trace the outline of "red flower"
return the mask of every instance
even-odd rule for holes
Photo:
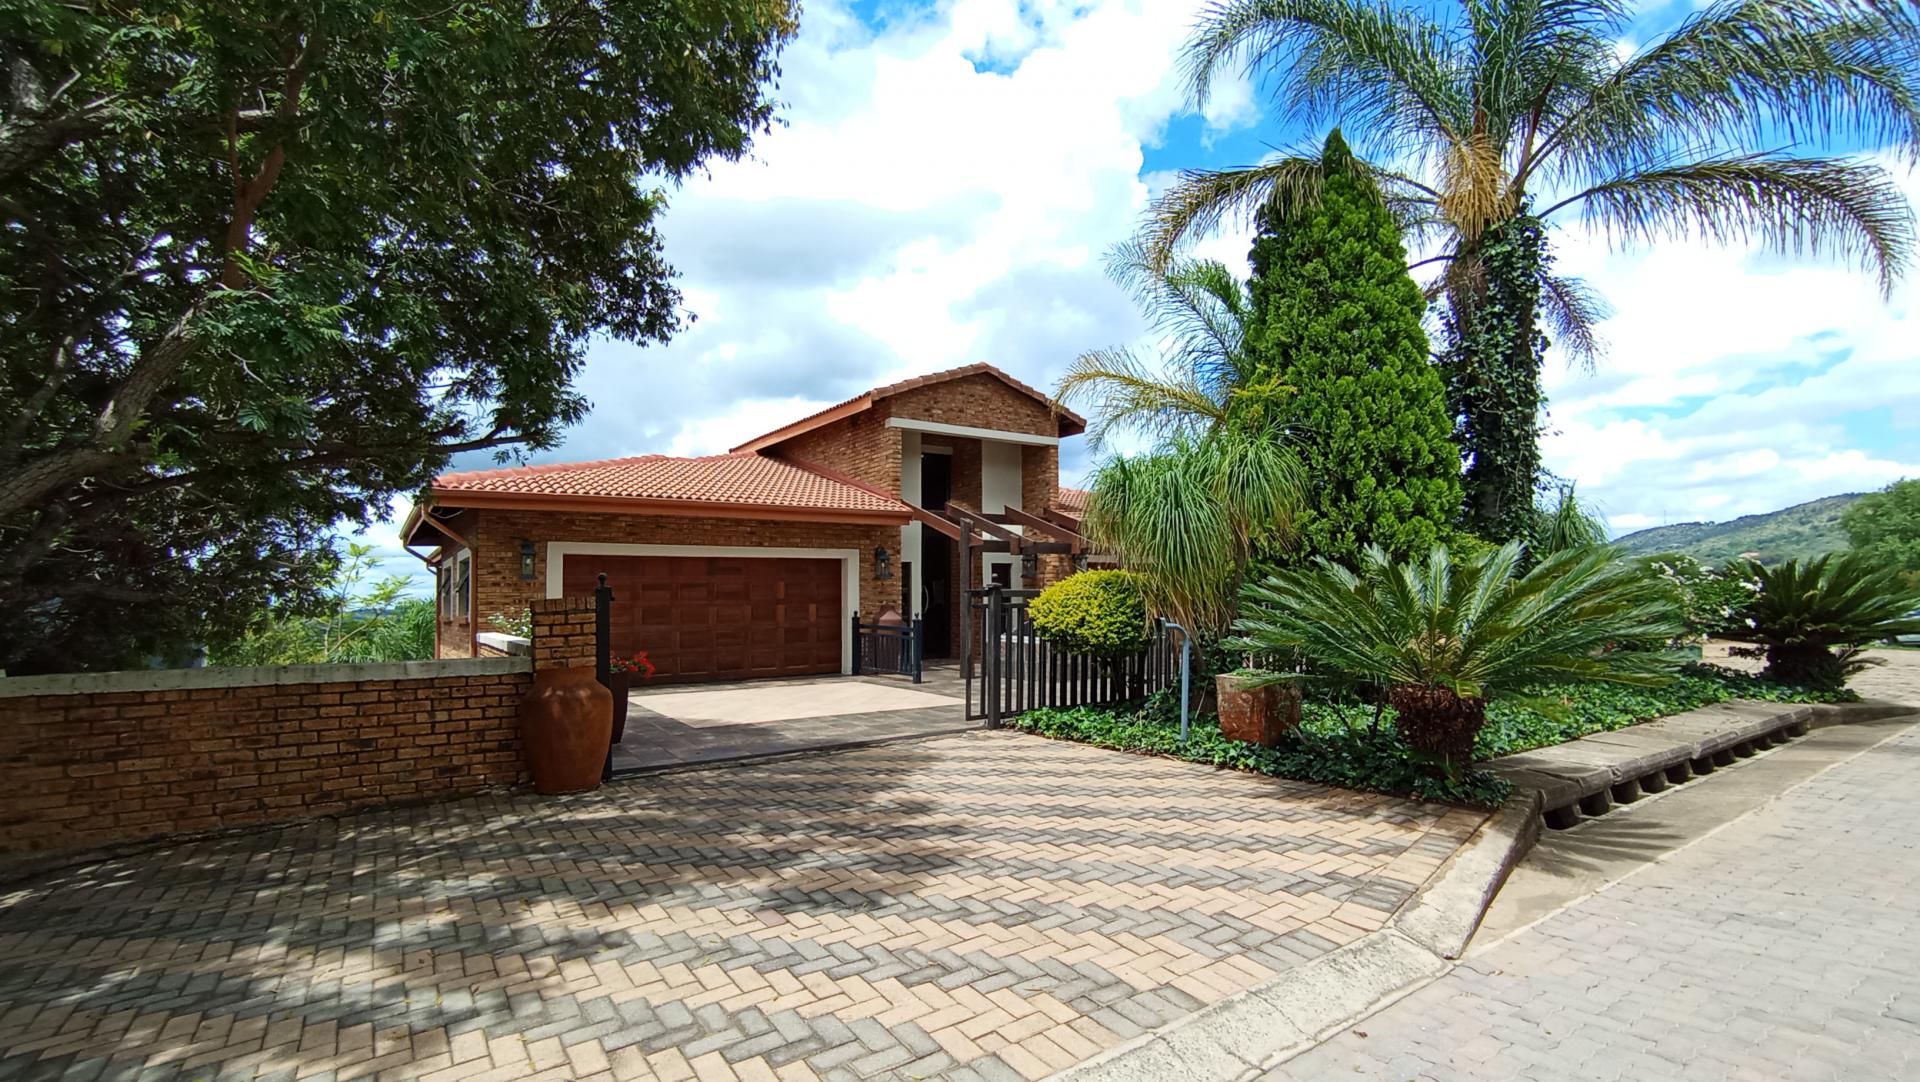
[[[650,679],[656,673],[656,667],[649,659],[645,650],[628,657],[616,655],[610,658],[609,667],[612,672],[628,674],[638,674],[642,680]]]

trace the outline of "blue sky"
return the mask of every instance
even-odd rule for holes
[[[783,64],[781,125],[758,142],[750,160],[719,165],[676,190],[662,230],[695,323],[664,348],[595,342],[581,384],[596,408],[544,462],[651,453],[708,454],[880,382],[976,361],[991,362],[1044,389],[1081,350],[1148,341],[1124,295],[1101,274],[1100,254],[1133,231],[1147,202],[1178,168],[1240,165],[1323,132],[1283,129],[1264,117],[1257,88],[1234,82],[1219,87],[1204,116],[1186,107],[1176,54],[1199,6],[1193,0],[1045,3],[969,0],[929,5],[811,0]],[[1555,236],[1560,269],[1586,277],[1616,308],[1603,330],[1609,350],[1591,374],[1550,358],[1547,465],[1601,505],[1615,530],[1764,511],[1831,493],[1868,489],[1920,471],[1920,286],[1910,279],[1884,299],[1870,278],[1845,266],[1683,242],[1617,252],[1572,221]],[[1687,2],[1645,5],[1622,48],[1630,49],[1693,10]],[[395,572],[418,573],[385,523],[366,532]],[[1199,252],[1244,266],[1245,236],[1204,241]],[[1063,459],[1070,480],[1089,465],[1083,448]],[[1896,164],[1909,192],[1920,197],[1920,178]]]

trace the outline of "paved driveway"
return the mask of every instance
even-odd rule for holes
[[[1481,821],[1477,813],[1292,784],[1008,734],[979,733],[778,762],[649,776],[572,800],[480,799],[198,844],[46,876],[0,897],[0,1075],[250,1077],[607,1078],[1036,1078],[1376,929]]]
[[[733,760],[964,731],[980,725],[966,720],[957,668],[929,667],[925,681],[917,685],[902,677],[832,676],[683,685],[643,686],[629,694],[629,715],[623,739],[614,749],[614,769],[620,773]]]

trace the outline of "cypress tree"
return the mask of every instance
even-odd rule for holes
[[[1254,313],[1247,344],[1256,363],[1289,393],[1263,399],[1262,408],[1292,435],[1307,473],[1307,501],[1298,525],[1298,553],[1352,563],[1367,544],[1378,544],[1396,557],[1421,552],[1449,534],[1462,505],[1460,457],[1450,438],[1453,425],[1441,376],[1430,356],[1422,321],[1426,300],[1406,269],[1406,254],[1395,224],[1336,129],[1328,138],[1322,158],[1323,192],[1316,205],[1287,216],[1268,210],[1251,252]]]

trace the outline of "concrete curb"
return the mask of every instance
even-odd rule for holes
[[[1236,1081],[1253,1077],[1306,1050],[1422,984],[1449,971],[1463,952],[1505,879],[1540,836],[1546,793],[1518,776],[1513,794],[1382,928],[1253,989],[1239,993],[1047,1077],[1049,1082],[1165,1082],[1169,1079]],[[1863,722],[1917,712],[1915,707],[1878,701],[1814,706],[1807,723],[1822,726]],[[1803,716],[1804,705],[1779,705],[1781,716]]]

